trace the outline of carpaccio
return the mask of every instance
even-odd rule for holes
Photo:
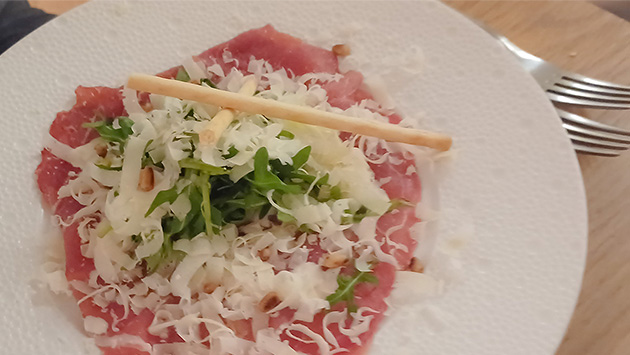
[[[296,38],[279,32],[269,25],[243,33],[231,40],[209,49],[195,58],[209,66],[217,63],[228,73],[233,67],[245,73],[251,58],[264,59],[275,69],[283,68],[294,75],[313,73],[339,73],[337,57],[333,52],[307,44]],[[76,90],[76,103],[71,110],[58,113],[50,128],[50,135],[60,142],[74,148],[85,144],[98,136],[94,129],[81,127],[83,123],[126,115],[121,88],[93,87],[80,86]],[[109,323],[106,336],[126,335],[140,337],[149,347],[120,347],[110,344],[100,345],[103,352],[110,355],[125,354],[146,354],[151,352],[151,345],[183,341],[172,326],[166,338],[151,334],[148,329],[155,315],[146,308],[137,314],[130,312],[125,318],[123,307],[113,302],[106,313],[78,290],[73,290],[75,298],[82,301],[79,306],[84,317],[90,316],[103,318]],[[366,352],[387,307],[385,300],[391,291],[395,276],[396,266],[381,261],[373,271],[379,280],[379,284],[359,283],[355,290],[356,303],[360,307],[369,307],[370,311],[363,315],[372,317],[368,330],[355,339],[344,335],[337,324],[328,325],[328,330],[337,341],[336,348],[346,349],[349,354],[360,354]],[[36,171],[37,182],[43,198],[43,204],[62,220],[70,219],[82,206],[71,197],[58,198],[58,190],[70,180],[79,169],[46,150],[41,152],[42,160]],[[388,213],[377,221],[377,240],[383,241],[386,232],[393,226],[404,226],[388,234],[388,239],[407,248],[395,248],[389,243],[382,243],[382,250],[396,258],[399,264],[405,266],[410,264],[416,244],[410,233],[410,227],[418,221],[412,207],[401,207],[394,213]],[[420,182],[416,173],[408,174],[409,167],[415,163],[410,159],[404,160],[401,156],[402,162],[395,165],[386,160],[380,164],[370,164],[376,178],[387,182],[381,186],[392,199],[402,198],[416,204],[420,199]],[[77,228],[80,220],[68,226],[62,226],[66,257],[66,276],[69,281],[77,280],[87,282],[95,267],[92,259],[83,256]],[[326,82],[322,85],[328,94],[328,101],[331,105],[344,109],[371,97],[368,91],[363,88],[363,76],[354,70],[343,74],[342,80]],[[297,351],[308,354],[327,353],[332,344],[321,344],[282,334],[280,338]],[[228,325],[241,337],[251,340],[255,337],[248,322],[235,322]],[[318,334],[324,334],[323,318],[327,313],[323,311],[311,322],[299,322]],[[290,319],[290,312],[281,312],[278,316],[270,319],[269,326],[276,327]],[[177,66],[158,75],[173,79],[179,70]],[[345,306],[342,302],[331,309],[342,312]],[[390,122],[395,123],[401,121],[397,115],[390,115]],[[226,51],[232,55],[229,61],[224,60]]]

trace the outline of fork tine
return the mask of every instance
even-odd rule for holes
[[[618,135],[630,137],[630,132],[619,128],[594,121],[579,115],[575,114],[556,108],[558,114],[562,120],[566,121],[599,131],[608,132],[613,133]],[[619,137],[614,139],[623,141],[626,137]]]
[[[630,109],[630,103],[606,102],[596,100],[570,96],[562,94],[549,90],[547,92],[548,97],[553,101],[563,103],[583,106],[592,108],[615,109]]]
[[[563,122],[563,127],[570,133],[585,137],[586,138],[596,139],[600,141],[604,141],[613,145],[620,147],[630,147],[630,137],[628,137],[617,135],[611,133],[594,130],[574,125],[569,123]]]
[[[556,86],[547,90],[555,93],[561,95],[570,96],[587,100],[592,100],[597,102],[608,103],[613,103],[626,104],[630,109],[630,97],[626,98],[617,96],[612,96],[605,94],[596,93],[592,93],[584,91],[575,90],[570,88],[566,88],[558,86]]]
[[[626,91],[630,92],[630,86],[617,84],[610,82],[595,79],[579,74],[575,73],[565,72],[563,74],[563,78],[576,82],[581,83],[585,83],[597,86],[604,88],[616,90]]]
[[[573,146],[574,150],[578,153],[594,155],[609,157],[615,157],[620,155],[623,150],[613,150],[609,149],[590,146],[589,145],[577,142],[573,142]]]
[[[611,89],[585,83],[578,82],[567,79],[559,79],[554,85],[566,88],[586,91],[591,93],[604,94],[613,96],[628,97],[630,98],[630,91],[623,90]]]
[[[620,143],[616,142],[612,142],[598,138],[595,138],[572,133],[572,131],[567,130],[567,134],[572,142],[578,142],[599,147],[604,148],[615,150],[627,150],[630,146],[629,144]]]

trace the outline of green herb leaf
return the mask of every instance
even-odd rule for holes
[[[374,216],[375,214],[365,206],[361,206],[359,209],[354,212],[353,213],[350,209],[343,211],[346,213],[352,215],[350,216],[342,216],[341,220],[341,224],[350,224],[357,223],[361,222],[363,218],[370,216]]]
[[[294,139],[294,134],[286,130],[282,130],[277,136],[277,138],[286,138],[289,140]]]
[[[213,206],[211,206],[211,216],[210,214],[212,225],[215,226],[222,226],[223,224],[223,216],[222,211],[217,208]]]
[[[294,170],[297,170],[303,166],[307,161],[309,157],[311,150],[311,146],[307,146],[302,149],[298,151],[294,157],[292,157],[292,166]]]
[[[209,237],[212,235],[212,228],[211,209],[210,192],[211,186],[209,180],[209,175],[206,173],[202,173],[197,180],[197,184],[201,190],[203,198],[201,208],[201,212],[204,218],[206,233]]]
[[[408,206],[412,206],[414,205],[410,202],[406,200],[402,199],[394,199],[390,201],[390,207],[389,207],[387,212],[389,212],[394,210],[400,207]]]
[[[173,270],[176,264],[182,260],[186,254],[180,251],[174,250],[172,244],[172,239],[164,237],[166,238],[162,246],[158,252],[148,257],[144,258],[146,268],[148,275],[156,272],[159,274],[166,274]]]
[[[175,79],[179,81],[188,82],[190,81],[190,77],[187,72],[183,67],[180,67],[178,70],[177,74]]]
[[[122,167],[114,167],[106,165],[100,164],[93,164],[96,166],[101,169],[105,170],[114,171],[121,171],[122,169]]]
[[[189,187],[189,197],[191,204],[191,210],[186,217],[184,223],[184,228],[178,237],[183,238],[192,239],[200,233],[204,232],[206,227],[205,219],[201,210],[203,201],[203,193],[197,185],[194,184]]]
[[[228,174],[229,171],[222,167],[218,167],[204,163],[200,160],[192,158],[185,158],[179,161],[179,165],[181,168],[192,169],[197,170],[208,175],[219,175]]]
[[[171,216],[167,216],[163,218],[162,222],[165,238],[178,239],[190,239],[194,237],[205,230],[205,220],[201,210],[203,199],[203,194],[195,180],[195,183],[187,186],[180,192],[187,194],[191,204],[191,208],[183,220],[179,220],[177,217]]]
[[[151,156],[148,152],[145,152],[145,153],[142,159],[142,168],[149,166],[153,166],[158,168],[160,169],[164,169],[164,166],[162,162],[155,162]]]
[[[133,134],[132,125],[133,127],[134,122],[127,117],[118,117],[118,122],[121,128],[113,128],[113,121],[99,121],[84,123],[81,127],[88,128],[94,128],[104,140],[112,142],[116,142],[122,145],[126,142],[129,136]]]
[[[278,220],[286,223],[293,222],[297,221],[296,220],[296,218],[289,214],[285,213],[281,211],[278,211],[277,216]]]
[[[233,157],[240,152],[239,151],[239,150],[234,147],[235,146],[230,146],[227,153],[223,155],[222,156],[223,159],[229,159]]]
[[[196,118],[194,116],[195,112],[194,109],[190,106],[188,106],[188,111],[184,117],[184,119],[192,119]],[[186,134],[185,131],[184,134]]]
[[[171,189],[160,191],[156,196],[152,202],[148,210],[144,216],[147,217],[159,206],[167,202],[170,203],[174,203],[177,198],[179,194],[177,190],[177,186],[173,186]]]
[[[210,80],[205,78],[201,78],[203,79],[200,79],[200,84],[204,84],[212,88],[218,89],[217,88],[217,86]]]
[[[330,198],[336,200],[342,199],[343,197],[341,190],[341,188],[337,185],[336,185],[332,187],[330,193]]]
[[[265,217],[269,212],[272,206],[268,203],[264,205],[263,205],[260,210],[259,214],[259,218],[261,219]]]
[[[269,160],[267,148],[263,147],[256,152],[254,159],[254,177],[253,184],[263,190],[262,192],[264,195],[267,191],[274,190],[287,193],[296,194],[301,192],[300,186],[294,185],[288,185],[277,176],[270,171],[269,170]]]
[[[353,313],[357,311],[357,307],[355,303],[354,296],[355,286],[362,282],[377,284],[378,283],[378,279],[373,273],[361,272],[357,270],[354,275],[339,275],[337,279],[338,287],[334,294],[329,295],[326,299],[329,303],[331,307],[340,302],[345,302],[349,313]]]
[[[341,188],[337,185],[333,186],[326,184],[322,184],[319,188],[316,195],[314,196],[317,200],[321,202],[325,202],[331,200],[338,200],[342,198]]]

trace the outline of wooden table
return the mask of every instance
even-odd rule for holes
[[[579,156],[587,195],[589,214],[589,249],[583,287],[574,316],[557,355],[626,355],[630,353],[630,151],[620,157],[606,158],[587,156]],[[449,5],[473,17],[481,20],[503,33],[522,48],[564,68],[605,80],[610,80],[630,85],[630,23],[598,8],[590,3],[568,1],[558,2],[536,1],[448,1]],[[573,110],[572,111],[603,122],[630,129],[630,111]],[[64,1],[45,1],[31,0],[32,4],[53,13],[61,13],[86,0]]]

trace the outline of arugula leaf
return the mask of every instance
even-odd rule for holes
[[[235,146],[230,146],[227,153],[223,155],[222,156],[223,159],[229,159],[233,157],[240,152],[239,151],[239,150],[234,147]]]
[[[200,160],[192,158],[185,158],[181,160],[180,159],[179,164],[180,168],[194,169],[209,175],[219,175],[228,174],[228,170],[222,167],[218,167],[204,163]]]
[[[96,166],[101,169],[105,170],[116,171],[121,171],[122,169],[122,167],[121,166],[117,167],[107,166],[109,165],[97,164],[93,164]]]
[[[189,197],[191,204],[191,210],[186,217],[184,221],[184,228],[179,235],[180,238],[185,238],[190,239],[205,231],[206,226],[205,219],[202,213],[201,208],[203,201],[203,194],[199,187],[194,184],[189,186]]]
[[[310,175],[298,172],[301,167],[306,163],[310,154],[311,148],[309,145],[296,153],[292,158],[292,165],[286,165],[282,164],[280,160],[276,159],[269,161],[269,164],[277,174],[279,178],[286,181],[287,180],[298,178],[310,184],[314,181],[315,177]]]
[[[223,224],[223,216],[222,211],[217,208],[216,207],[211,205],[211,213],[210,215],[213,226],[222,226]]]
[[[311,152],[311,146],[306,146],[306,147],[297,152],[295,156],[292,157],[292,166],[294,170],[297,170],[303,166],[307,161]]]
[[[200,84],[205,84],[210,87],[216,89],[217,89],[217,86],[210,80],[205,78],[201,78],[203,79],[200,79]]]
[[[356,223],[360,222],[362,219],[368,216],[373,214],[367,207],[363,206],[361,206],[354,214],[353,218],[353,222]]]
[[[388,212],[392,211],[400,207],[409,206],[413,206],[413,204],[406,200],[402,199],[392,199],[390,202],[390,206],[387,211]]]
[[[204,218],[206,233],[210,237],[212,234],[212,225],[213,225],[211,217],[211,206],[210,193],[211,185],[209,181],[209,175],[206,173],[202,173],[197,180],[197,184],[201,190],[202,196],[201,212]]]
[[[286,138],[289,140],[294,139],[294,134],[288,131],[284,130],[282,130],[277,136],[277,138]]]
[[[314,197],[320,202],[325,202],[331,200],[338,200],[343,197],[341,191],[340,187],[337,185],[333,186],[326,184],[321,185],[323,186],[319,186],[319,190],[317,191],[317,195]]]
[[[337,185],[336,185],[332,187],[330,191],[330,199],[338,200],[343,198],[342,191],[341,193],[341,188]]]
[[[87,128],[94,128],[104,140],[112,142],[116,142],[121,144],[121,146],[126,142],[129,136],[133,134],[132,127],[134,123],[130,118],[121,116],[122,117],[118,117],[120,128],[113,128],[113,121],[104,120],[100,121],[90,122],[82,124],[82,127]]]
[[[157,162],[155,162],[149,153],[150,152],[145,152],[143,157],[142,158],[142,168],[146,167],[147,166],[153,166],[162,169],[164,169],[164,165],[161,161]]]
[[[261,219],[265,217],[269,212],[271,208],[272,207],[270,203],[266,203],[268,204],[263,205],[260,210],[259,214],[259,218]]]
[[[201,212],[201,207],[203,200],[203,195],[199,188],[196,184],[187,185],[181,193],[185,193],[187,194],[191,204],[191,209],[184,218],[184,220],[180,220],[174,216],[167,216],[162,219],[162,226],[165,234],[165,238],[178,239],[190,239],[194,237],[205,230],[205,220]]]
[[[174,203],[180,193],[179,194],[177,190],[177,186],[173,186],[171,189],[165,190],[160,191],[156,196],[152,202],[148,210],[145,215],[146,218],[159,206],[167,202],[170,203]]]
[[[353,213],[350,209],[343,211],[349,214],[351,214],[351,216],[342,216],[341,220],[341,224],[350,224],[357,223],[361,222],[363,218],[374,215],[374,213],[364,206],[361,206],[359,209],[354,212]]]
[[[282,222],[288,223],[289,222],[295,222],[296,220],[296,218],[289,214],[285,213],[281,211],[278,211],[277,216],[278,220]]]
[[[373,273],[361,272],[357,270],[354,275],[339,275],[337,279],[338,288],[333,294],[329,295],[326,299],[329,303],[331,307],[340,302],[345,302],[349,313],[354,313],[358,310],[354,298],[354,291],[357,284],[364,282],[378,284],[378,278]]]
[[[165,237],[164,243],[158,252],[148,257],[144,258],[147,275],[156,272],[160,274],[167,273],[174,268],[174,265],[180,262],[186,254],[180,251],[174,250],[172,244],[172,240]]]
[[[264,191],[262,193],[272,190],[293,194],[301,193],[301,187],[297,185],[288,185],[268,169],[269,163],[269,158],[267,149],[263,147],[256,152],[254,159],[254,177],[253,184]]]
[[[190,77],[187,72],[183,67],[180,67],[177,72],[176,77],[175,79],[179,81],[188,82],[190,81]]]
[[[190,118],[194,119],[194,116],[195,112],[193,108],[189,106],[188,109],[188,111],[184,117],[184,119],[188,119]],[[184,134],[186,134],[185,132]]]

